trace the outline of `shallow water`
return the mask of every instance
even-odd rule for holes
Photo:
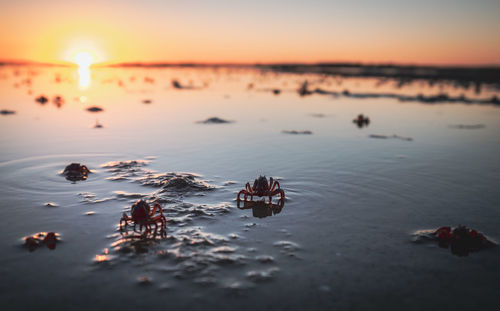
[[[240,68],[92,69],[88,76],[71,68],[27,67],[0,67],[0,109],[16,112],[0,116],[0,207],[3,217],[0,263],[0,301],[11,310],[43,307],[59,309],[134,309],[153,306],[196,309],[341,309],[490,309],[499,302],[499,247],[458,258],[435,245],[412,244],[412,234],[417,230],[464,224],[499,242],[500,170],[500,108],[493,106],[450,104],[429,105],[392,99],[363,99],[316,94],[300,97],[296,91],[307,78],[313,86],[334,91],[349,89],[373,91],[374,81],[367,79],[342,79],[312,75],[280,74]],[[120,217],[139,198],[161,203],[167,220],[167,238],[141,242],[117,230]],[[235,197],[247,181],[251,182],[260,175],[277,177],[288,198],[279,213],[237,208]],[[24,236],[51,231],[61,234],[56,249],[39,248],[30,253],[23,245]],[[60,175],[65,166],[76,161],[86,165],[92,172],[84,182],[70,182]],[[455,96],[463,92],[448,86],[429,87],[416,82],[396,92],[412,95],[421,93],[433,95],[444,90]],[[358,128],[352,121],[360,112],[370,117],[369,127]],[[199,123],[213,117],[232,122],[220,124]],[[50,99],[45,105],[34,101],[42,93]],[[471,90],[465,96],[491,96],[492,89],[478,95]],[[55,96],[63,96],[64,104],[52,102]],[[101,112],[86,111],[91,106],[103,108]],[[282,131],[305,133],[309,135],[290,135]],[[173,87],[172,80],[178,81],[183,88]],[[278,88],[282,91],[277,96],[270,90]]]

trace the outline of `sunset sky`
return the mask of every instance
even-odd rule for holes
[[[264,0],[242,1],[229,0],[145,1],[119,0],[110,1],[94,0],[79,1],[61,0],[30,1],[26,0],[8,1],[0,0],[0,60],[27,60],[47,62],[73,61],[76,54],[83,51],[90,53],[95,62],[202,62],[218,63],[315,62],[341,61],[373,63],[385,62],[427,64],[500,65],[500,0],[423,0],[417,1],[395,0],[360,0],[356,1],[314,0],[305,1],[291,0]]]

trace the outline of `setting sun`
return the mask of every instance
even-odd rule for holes
[[[92,55],[87,52],[80,52],[76,54],[74,58],[74,61],[79,67],[84,68],[89,68],[93,61],[93,59]]]

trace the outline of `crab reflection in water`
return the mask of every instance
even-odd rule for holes
[[[280,199],[277,204],[267,203],[263,201],[243,201],[237,200],[237,208],[244,210],[248,209],[252,209],[253,217],[260,218],[264,218],[270,216],[275,215],[280,213],[284,206],[284,200]]]
[[[133,254],[139,254],[148,253],[151,247],[158,244],[158,240],[155,239],[155,236],[147,236],[135,234],[129,231],[122,231],[120,232],[121,238],[111,244],[113,251],[124,254],[132,253]]]

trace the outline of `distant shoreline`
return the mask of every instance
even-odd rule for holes
[[[366,68],[429,68],[452,69],[495,69],[500,70],[500,64],[482,65],[443,65],[423,64],[401,63],[392,63],[388,62],[374,63],[352,62],[262,62],[246,63],[202,62],[186,61],[184,62],[141,62],[101,63],[93,64],[92,67],[296,67],[347,68],[365,67]],[[69,67],[76,67],[76,64],[69,62],[59,62],[55,63],[47,62],[42,62],[27,60],[13,60],[5,59],[0,61],[0,66],[27,66],[31,65],[42,66]]]
[[[251,68],[282,73],[307,74],[319,74],[324,75],[346,77],[393,79],[405,82],[410,82],[413,80],[423,80],[439,82],[444,80],[453,82],[467,86],[467,84],[493,84],[500,89],[500,65],[486,66],[475,66],[409,65],[387,64],[370,64],[341,62],[335,63],[317,63],[313,64],[297,63],[242,64],[232,63],[196,63],[192,62],[178,63],[152,63],[126,62],[128,63],[104,64],[96,64],[91,67],[98,68],[108,67],[111,68],[205,68]],[[24,61],[0,61],[0,66],[39,66],[62,67],[76,67],[76,65],[71,63],[63,63],[59,64]]]

